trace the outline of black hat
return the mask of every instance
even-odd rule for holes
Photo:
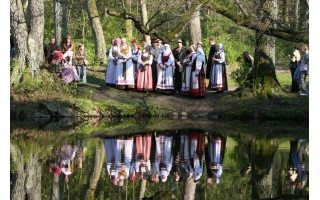
[[[153,38],[152,41],[152,43],[158,43],[159,41],[159,39],[157,38]]]

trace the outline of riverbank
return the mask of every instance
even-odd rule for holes
[[[39,81],[26,78],[25,83],[11,89],[11,102],[10,109],[12,118],[20,117],[39,118],[82,117],[134,118],[204,118],[215,119],[219,118],[226,119],[247,119],[270,120],[283,120],[308,121],[309,117],[309,98],[288,92],[278,91],[274,91],[274,95],[267,100],[257,98],[251,94],[243,95],[240,97],[231,91],[237,87],[234,85],[229,85],[230,91],[217,94],[213,92],[208,92],[205,98],[200,98],[185,97],[178,94],[172,95],[165,95],[154,92],[148,93],[133,91],[121,91],[111,87],[105,86],[104,82],[105,70],[101,67],[89,67],[87,71],[87,76],[88,84],[81,83],[71,86],[64,85],[60,83],[46,71],[42,69]],[[277,72],[280,83],[286,89],[290,88],[288,81],[290,77],[289,71],[282,70]]]

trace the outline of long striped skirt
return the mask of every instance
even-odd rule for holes
[[[158,79],[156,88],[161,92],[168,93],[168,94],[173,92],[174,88],[173,77],[173,68],[174,67],[170,66],[165,70],[161,70],[159,67],[158,72]]]
[[[137,72],[137,90],[140,91],[153,91],[153,85],[152,70],[151,65],[146,65],[146,67],[144,71],[141,71],[138,67]]]
[[[191,66],[187,66],[182,73],[182,82],[181,86],[182,85],[180,94],[183,95],[189,95],[190,93],[190,87],[191,71],[192,67]]]
[[[205,77],[204,68],[202,67],[198,75],[197,75],[195,71],[192,71],[191,74],[191,90],[190,95],[196,97],[202,97],[206,96],[206,82]]]
[[[106,77],[105,82],[108,84],[115,85],[116,83],[116,71],[117,65],[115,64],[113,59],[109,59],[106,71]]]
[[[227,83],[226,68],[224,64],[214,64],[212,68],[211,76],[210,77],[211,83],[210,90],[217,91],[227,91],[228,89]]]
[[[125,66],[124,67],[124,63],[120,62],[117,64],[116,75],[116,85],[117,89],[125,89],[125,85],[128,88],[134,89],[135,88],[134,79],[134,67],[132,62],[131,59],[126,62]]]

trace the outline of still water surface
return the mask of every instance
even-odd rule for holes
[[[172,120],[162,121],[125,121],[115,122],[96,120],[89,120],[69,121],[64,121],[31,123],[27,121],[14,123],[11,127],[11,199],[23,199],[27,196],[31,199],[160,199],[288,199],[292,198],[307,199],[309,195],[308,136],[308,127],[297,124],[205,121]]]

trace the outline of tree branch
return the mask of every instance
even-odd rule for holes
[[[243,8],[244,7],[240,4],[240,0],[236,0],[236,3],[239,8],[241,11],[245,16],[249,16],[247,10]]]
[[[284,28],[283,26],[275,28],[269,24],[265,23],[261,23],[261,22],[258,18],[254,16],[244,17],[240,16],[235,12],[228,8],[220,4],[211,1],[205,5],[207,6],[207,7],[224,16],[228,18],[237,24],[244,27],[248,28],[252,30],[261,32],[268,35],[272,36],[289,41],[300,42],[308,43],[309,41],[309,31],[297,31],[290,29]]]
[[[150,18],[149,18],[145,26],[147,27],[150,21],[159,13],[160,13],[160,10],[159,10]]]

